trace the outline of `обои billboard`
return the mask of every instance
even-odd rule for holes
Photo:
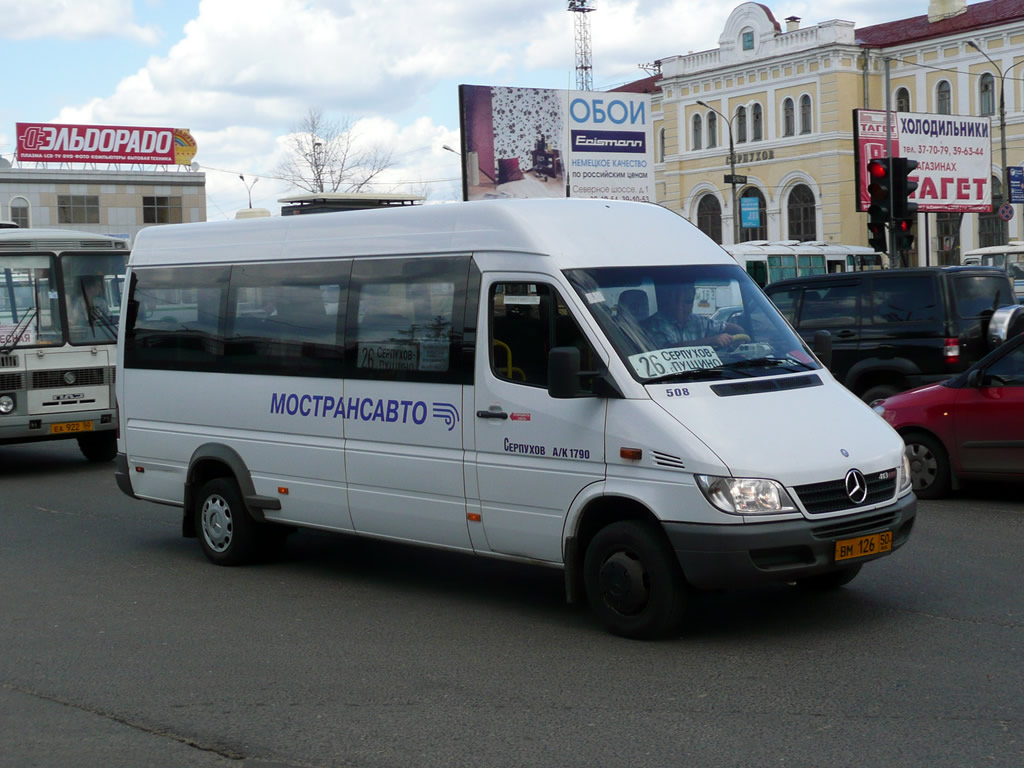
[[[918,166],[909,177],[918,182],[919,187],[911,197],[921,212],[945,211],[956,212],[990,212],[992,195],[991,144],[990,118],[980,117],[899,112],[890,113],[892,156],[918,161]],[[871,204],[867,189],[867,164],[870,159],[887,157],[886,111],[855,109],[854,116],[858,211],[866,211]]]
[[[654,201],[654,166],[652,146],[652,119],[649,95],[639,94],[461,85],[460,92],[464,200],[507,198],[570,197],[644,201]]]
[[[189,165],[196,154],[196,142],[187,129],[123,126],[102,126],[20,122],[16,124],[17,148],[17,159],[21,161],[54,162],[121,163],[164,165]]]

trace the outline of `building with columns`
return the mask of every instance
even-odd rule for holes
[[[721,244],[754,240],[815,240],[852,245],[867,245],[866,214],[856,212],[853,109],[885,110],[887,101],[895,111],[992,117],[993,212],[1004,199],[999,110],[1000,92],[1004,95],[1008,166],[1024,165],[1024,67],[1015,68],[1024,61],[1024,0],[991,0],[969,4],[964,0],[931,0],[928,14],[865,27],[841,19],[803,27],[795,16],[780,22],[765,4],[748,2],[735,7],[713,49],[658,59],[659,73],[614,90],[651,93],[655,118],[656,201],[679,212]],[[957,263],[961,250],[1024,238],[1020,205],[1009,224],[995,213],[920,213],[917,226],[917,263]],[[757,227],[742,227],[737,212],[757,206]],[[734,191],[723,179],[732,174],[740,178]]]

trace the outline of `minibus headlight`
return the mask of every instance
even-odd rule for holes
[[[900,480],[900,493],[910,488],[912,482],[910,460],[906,452],[904,452],[902,458],[902,470]]]
[[[777,481],[753,478],[737,478],[696,475],[696,482],[708,500],[716,507],[724,512],[747,515],[764,514],[773,514],[798,511],[796,506],[784,488]]]
[[[15,402],[13,397],[9,395],[2,395],[0,398],[0,414],[6,415],[12,412],[15,407]]]

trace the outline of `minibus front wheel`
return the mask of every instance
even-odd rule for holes
[[[259,524],[251,518],[245,507],[244,501],[235,481],[227,477],[219,477],[210,480],[201,486],[195,502],[195,529],[204,552],[209,560],[216,564],[229,566],[246,564],[255,560],[260,550]]]
[[[598,531],[587,548],[584,563],[584,581],[589,602],[593,611],[613,634],[636,639],[654,639],[668,635],[679,625],[686,602],[686,584],[674,553],[661,533],[648,523],[636,520],[624,520],[610,524]]]

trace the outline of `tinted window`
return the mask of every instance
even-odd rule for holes
[[[207,267],[139,269],[133,272],[129,313],[125,337],[125,367],[133,368],[180,369],[203,371],[218,371],[223,350],[223,320],[226,310],[230,269],[226,266]]]
[[[343,322],[339,322],[339,307],[343,310],[351,261],[297,262],[240,265],[232,267],[225,349],[225,370],[235,373],[273,374],[340,378],[343,374]]]
[[[871,321],[875,324],[910,323],[941,320],[942,313],[935,281],[929,276],[901,276],[873,280],[873,287]]]
[[[861,286],[859,282],[836,284],[816,284],[805,289],[799,316],[799,328],[804,329],[812,329],[854,325],[858,323]]]
[[[448,383],[465,383],[472,370],[464,368],[461,352],[463,339],[467,281],[471,259],[467,257],[442,257],[359,259],[354,262],[347,320],[346,351],[349,377],[360,378]]]
[[[580,351],[581,370],[593,370],[593,350],[557,290],[549,285],[528,281],[499,283],[491,287],[489,308],[491,332],[491,369],[496,377],[517,383],[547,388],[548,383],[548,353],[552,347],[576,346]],[[591,381],[583,380],[581,384],[582,391],[590,391]]]
[[[1002,357],[986,369],[984,383],[988,386],[1005,386],[1024,387],[1024,346],[1018,345],[1015,349]]]
[[[1006,278],[999,275],[965,275],[954,277],[952,281],[957,310],[960,318],[972,318],[980,316],[984,311],[1015,303],[1012,292]]]
[[[780,312],[792,325],[796,326],[796,309],[803,290],[801,286],[791,288],[774,290],[769,292],[769,296],[772,301]]]

